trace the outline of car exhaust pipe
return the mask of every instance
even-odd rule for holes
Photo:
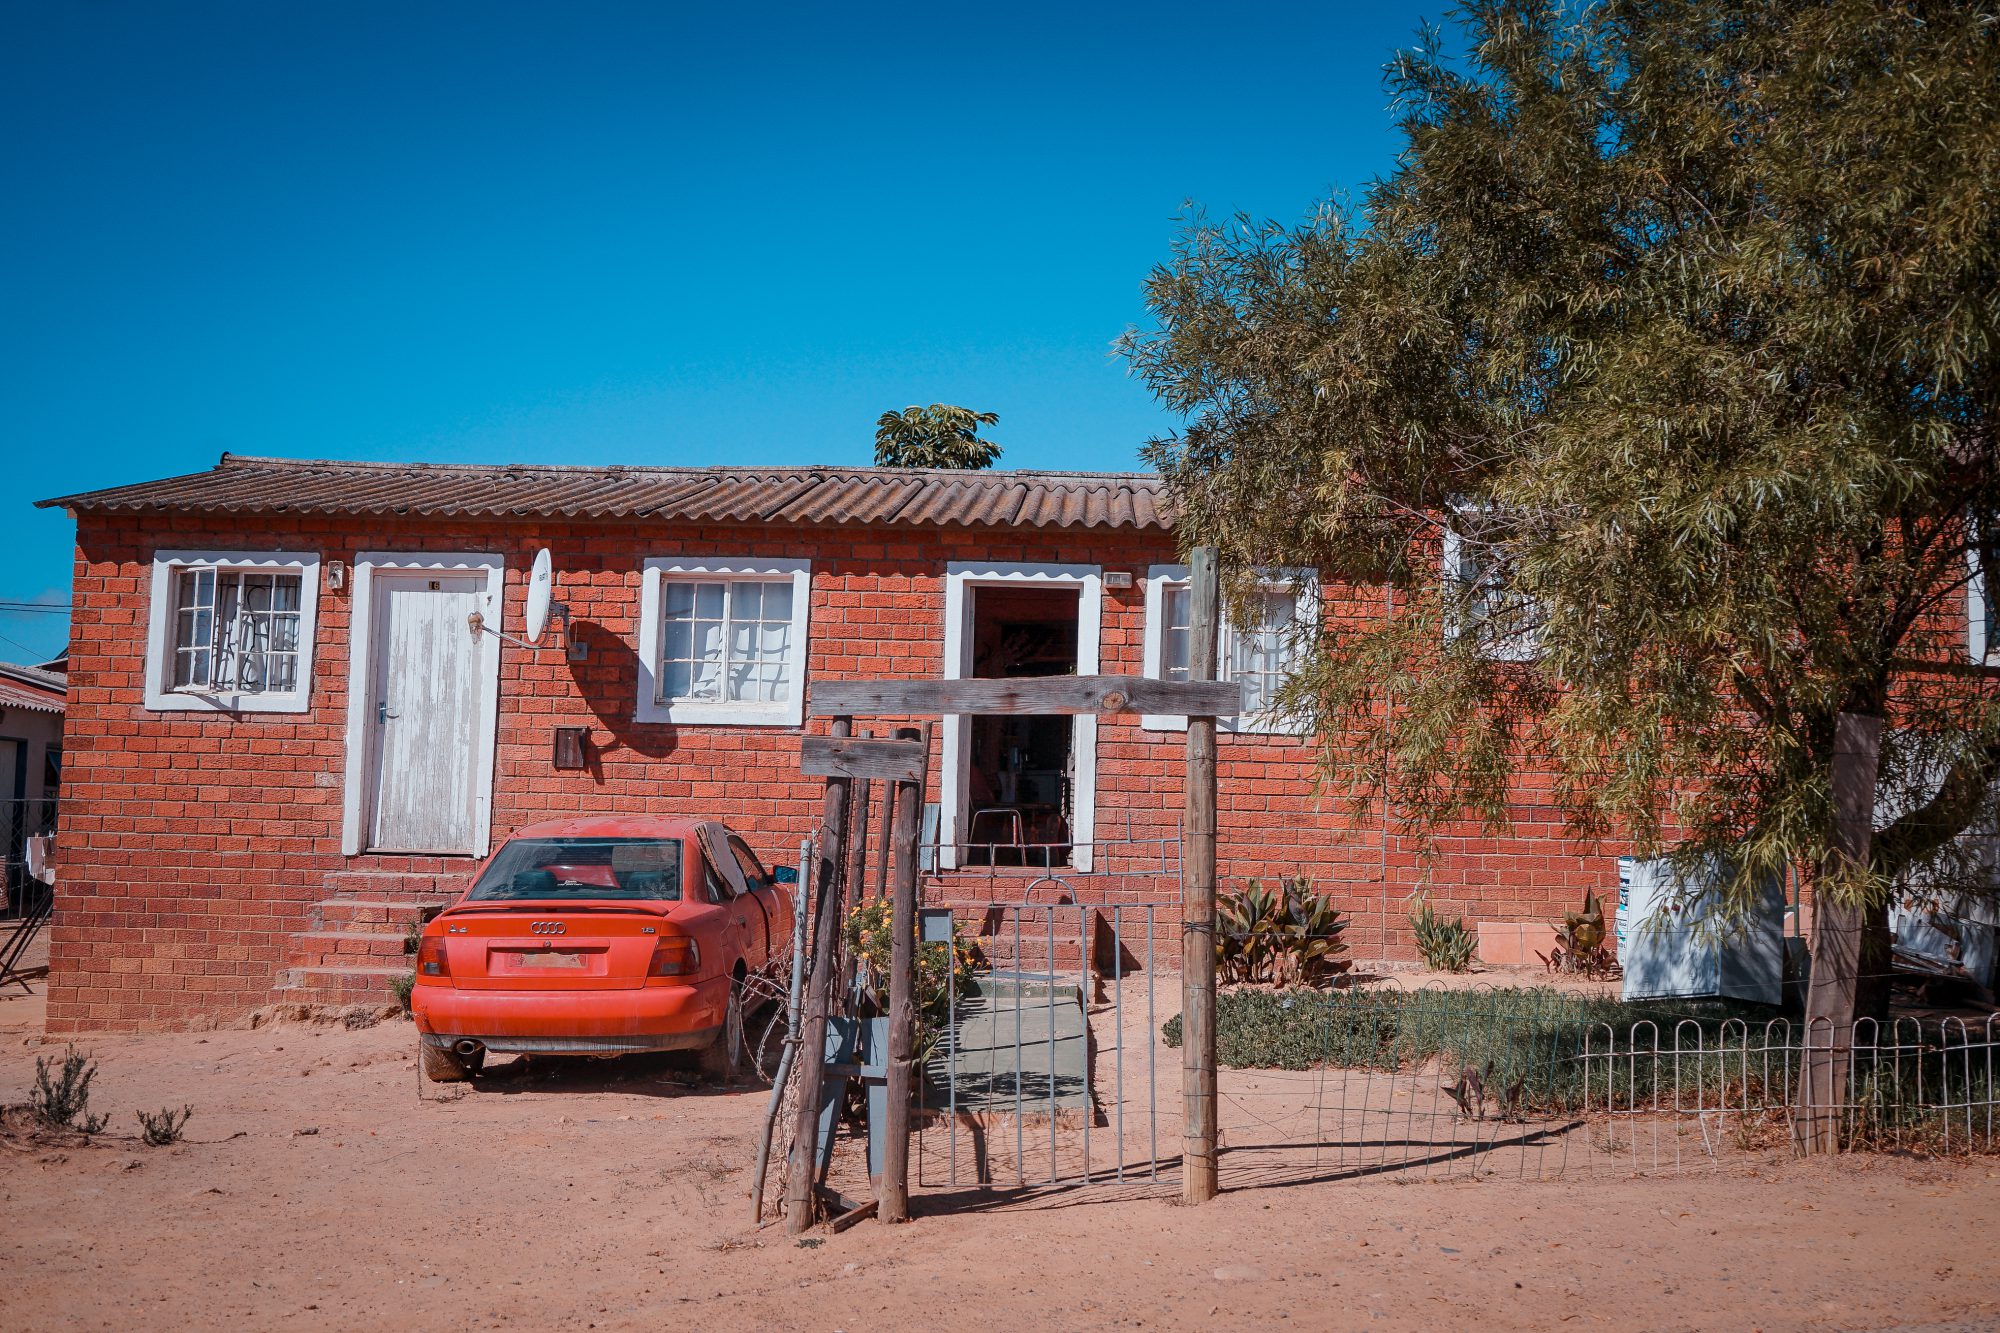
[[[453,1048],[459,1056],[468,1058],[478,1055],[483,1049],[483,1044],[476,1040],[468,1038],[459,1040]]]

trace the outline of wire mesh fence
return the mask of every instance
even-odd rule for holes
[[[1551,1180],[1599,1175],[1729,1169],[1795,1153],[1802,1067],[1833,1035],[1737,1002],[1638,1003],[1548,986],[1511,988],[1377,985],[1327,991],[1242,988],[1224,992],[1218,1012],[1220,1175],[1225,1188],[1346,1178]],[[1166,1192],[1178,1189],[1181,1119],[1178,973],[1151,968],[1097,972],[1086,1009],[1088,1083],[1071,1109],[1030,1068],[1062,1047],[1043,1022],[1028,1024],[1021,1055],[1008,1057],[1012,1029],[1002,1024],[998,1065],[1022,1072],[998,1100],[963,1099],[956,1117],[934,1116],[924,1133],[922,1186],[932,1189],[986,1188],[1023,1202],[1084,1186]],[[2000,1100],[1993,1077],[2000,1018],[1944,1015],[1858,1023],[1844,1045],[1851,1065],[1839,1113],[1846,1150],[1953,1155],[2000,1152]],[[1050,910],[1029,908],[1030,916],[1046,931]]]
[[[1391,974],[1332,987],[1237,985],[1222,992],[1217,1018],[1220,1173],[1224,1188],[1347,1178],[1534,1180],[1743,1167],[1798,1152],[1807,1064],[1838,1055],[1844,1091],[1809,1110],[1838,1117],[1844,1150],[1949,1155],[2000,1152],[2000,1095],[1993,1080],[2000,1015],[1913,1014],[1840,1031],[1776,1016],[1770,1008],[1726,999],[1623,1002],[1605,985],[1409,983]],[[960,983],[941,988],[928,1018],[912,1153],[914,1187],[974,1206],[1014,1206],[1179,1191],[1183,1128],[1180,952],[1183,911],[1174,852],[1127,850],[1147,878],[1113,885],[1058,868],[932,878],[927,901],[952,906],[953,954],[966,962]],[[830,1178],[867,1189],[858,1103],[851,1103]],[[1004,901],[980,895],[993,887],[1014,892]]]

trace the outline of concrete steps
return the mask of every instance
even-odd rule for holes
[[[361,894],[328,898],[312,905],[306,930],[292,936],[285,966],[273,991],[273,1001],[322,1005],[394,1002],[397,980],[409,976],[415,964],[413,938],[423,922],[453,900],[450,891],[442,891],[438,877],[385,874],[346,875],[344,886],[366,891]]]
[[[361,1003],[392,1003],[397,1000],[396,981],[411,974],[409,966],[293,967],[286,969],[273,993],[275,1001],[325,1005],[343,1005]]]

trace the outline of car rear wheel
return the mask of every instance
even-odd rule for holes
[[[468,1081],[483,1063],[483,1051],[478,1058],[467,1059],[446,1048],[433,1045],[419,1036],[420,1060],[424,1076],[437,1083]]]
[[[724,1081],[740,1076],[745,1064],[745,986],[743,976],[732,976],[729,998],[721,1031],[713,1043],[702,1052],[701,1070],[712,1079]]]

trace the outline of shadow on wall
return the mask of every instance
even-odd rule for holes
[[[667,759],[678,749],[678,729],[669,723],[636,724],[632,717],[640,672],[640,655],[626,637],[592,620],[573,620],[569,627],[569,641],[586,645],[587,659],[568,663],[578,694],[611,739],[599,743],[593,739],[586,756],[587,770],[595,783],[604,782],[601,757],[623,750],[649,760]]]

